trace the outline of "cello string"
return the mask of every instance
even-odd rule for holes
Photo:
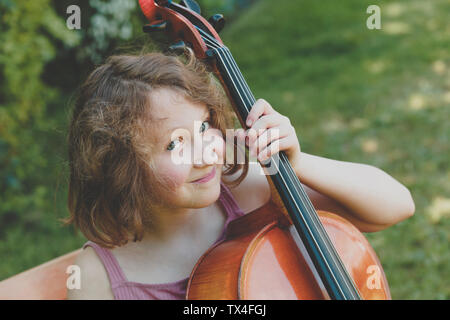
[[[249,110],[247,106],[251,104],[251,101],[245,101],[243,97],[242,96],[242,91],[236,90],[242,103],[244,106],[246,111],[248,112]],[[219,44],[214,40],[214,42],[202,36],[203,39],[212,44],[211,47],[218,52],[221,48]],[[198,28],[203,34],[204,32],[204,31]],[[234,82],[233,83],[234,85]]]
[[[255,101],[255,100],[250,90],[246,84],[246,81],[244,81],[242,74],[239,70],[239,69],[235,63],[234,59],[230,59],[234,68],[238,70],[235,70],[235,72],[244,84],[244,86],[247,88],[243,88],[244,92],[245,93],[243,94],[248,96],[250,101]],[[204,39],[211,44],[214,48],[218,48],[217,49],[221,47],[219,43],[212,37],[207,34],[207,33],[200,29],[199,29],[201,33],[205,34],[205,35]],[[292,167],[287,166],[288,170],[289,171],[291,175],[295,174],[292,169]],[[309,210],[313,209],[312,205],[309,201],[305,201],[309,207],[311,209]],[[282,154],[283,158],[285,158],[285,154]]]
[[[235,73],[237,73],[239,77],[244,84],[244,93],[250,97],[252,97],[248,99],[254,103],[255,99],[247,85],[246,81],[243,78],[242,74],[237,66],[235,62],[235,60],[230,57],[230,59],[232,62],[232,64],[236,70]],[[309,207],[310,210],[314,210],[314,209],[310,201],[304,201]],[[293,171],[291,166],[287,166],[289,173],[296,176],[294,172]],[[304,195],[304,191],[303,188],[297,188],[299,192],[300,190]],[[286,160],[286,156],[283,154],[281,154],[284,160]],[[228,52],[230,56],[230,54],[228,50],[226,50],[226,54]],[[294,186],[298,186],[298,184],[294,184]],[[309,200],[309,198],[305,197],[304,198]],[[314,215],[315,218],[318,215]],[[293,179],[294,181],[297,179]]]
[[[245,96],[246,96],[249,103],[249,108],[256,100],[248,87],[248,86],[234,60],[233,58],[229,59],[226,56],[227,60],[227,61],[231,61],[231,65],[237,70],[234,70],[237,75],[240,80],[240,82],[239,83]],[[202,38],[207,39],[210,44],[211,42],[213,48],[218,50],[222,48],[226,48],[218,43],[214,38],[204,31],[202,29],[198,28],[201,33],[205,35],[204,38],[202,35]],[[249,112],[249,110],[246,106],[246,111]],[[229,52],[229,50],[225,50],[225,53]]]
[[[346,283],[346,285],[356,291],[356,288],[352,278],[350,277],[335,248],[328,236],[309,198],[306,194],[303,187],[299,184],[299,180],[297,176],[293,171],[292,167],[289,163],[287,157],[284,153],[279,153],[280,157],[282,157],[285,162],[281,162],[281,166],[286,170],[287,176],[291,183],[297,191],[302,199],[302,203],[306,204],[307,207],[309,207],[310,212],[314,212],[316,214],[309,214],[310,218],[312,218],[312,222],[316,229],[319,233],[320,237],[325,241],[324,245],[326,250],[328,251],[328,254],[333,260],[335,264],[339,264],[341,271],[345,272],[346,276],[347,277],[343,277],[344,281],[349,280],[350,283]],[[249,88],[248,87],[246,82],[243,78],[242,74],[237,66],[228,49],[226,47],[224,50],[227,55],[230,59],[236,70],[234,70],[239,76],[244,84],[244,90],[247,91],[249,96],[253,97]],[[333,253],[331,255],[330,249]]]
[[[224,50],[227,48],[224,48],[217,43],[213,37],[211,40],[211,37],[200,29],[199,29],[201,33],[206,34],[206,37],[202,37],[210,46],[218,51],[225,51],[225,59],[227,60],[228,64],[233,69],[237,69],[232,72],[238,75],[237,78],[235,74],[235,78],[240,86],[244,96],[251,102],[252,95],[245,81],[241,82],[239,78],[243,79],[242,75],[236,65],[234,59],[230,58],[229,50]],[[291,174],[297,175],[293,171],[292,167],[288,165],[286,167],[283,162],[281,164],[284,168],[288,176],[289,180],[296,182],[292,184],[297,190],[301,197],[303,197],[303,203],[307,205],[310,210],[314,210],[310,201],[308,197],[305,197],[305,192],[302,187],[298,185],[298,179],[292,179]],[[322,224],[318,219],[318,214],[312,215],[310,213],[310,218],[312,218],[312,222],[315,226],[318,232],[323,234],[321,237],[325,240],[324,245],[327,251],[333,250],[336,257],[339,257],[336,252],[334,246],[326,244],[330,241],[326,234]],[[340,259],[335,259],[332,253],[331,255],[329,251],[329,256],[334,262],[340,264],[342,268],[343,265]],[[342,277],[346,283],[348,287],[355,289],[354,284],[349,285],[345,280],[346,277]],[[283,153],[281,153],[281,158],[282,156],[284,161],[288,161]],[[345,266],[343,269],[347,274],[347,279],[349,279],[348,273],[346,271]],[[242,93],[238,92],[241,98],[241,101],[244,102],[242,98]],[[245,111],[249,111],[247,107],[244,103]],[[316,243],[317,248],[320,250],[320,246]],[[341,271],[338,267],[338,272],[342,272]],[[223,58],[222,54],[220,58]],[[233,80],[231,81],[235,84]]]
[[[308,206],[310,210],[315,210],[314,209],[310,201],[306,201],[310,199],[305,195],[303,188],[298,188],[298,183],[294,183],[294,188],[295,186],[298,192],[303,196],[304,202]],[[203,31],[204,30],[199,29],[201,33],[205,34],[205,37],[208,42],[213,44],[212,46],[218,49],[222,46],[216,42],[214,38],[213,38]],[[234,59],[228,59],[228,56],[226,60],[231,60],[233,63],[232,64],[236,70],[233,70],[238,76],[245,85],[246,83],[243,78],[242,73],[240,73],[238,68],[235,63]],[[317,223],[318,218],[316,213],[316,215],[312,215],[313,219],[317,221],[313,222],[319,226],[319,233],[321,230],[323,235],[325,231],[321,223]],[[244,86],[243,90],[245,95],[252,97],[252,95],[248,87],[249,86]],[[293,171],[291,166],[286,166],[288,170],[288,174],[297,176]],[[286,162],[286,156],[282,153],[281,156]],[[289,180],[298,181],[298,179],[291,179]],[[253,99],[249,98],[250,102]]]
[[[325,235],[324,237],[327,241],[331,242],[325,229],[319,218],[318,214],[316,213],[317,214],[313,215],[313,219],[318,220],[317,224],[318,228],[323,235]],[[342,265],[344,271],[346,272],[349,279],[353,280],[348,273],[348,272],[345,266],[340,258],[336,261]],[[334,251],[334,255],[338,257],[339,257],[334,245],[331,243],[329,247],[329,249]],[[305,199],[307,204],[310,208],[313,207],[313,206],[308,196],[306,194]],[[280,155],[282,158],[283,156],[285,161],[288,161],[287,156],[283,153],[281,153]],[[292,172],[294,171],[293,170],[291,166],[285,166],[293,173],[291,174],[296,176],[296,174]],[[356,288],[354,283],[352,281],[351,285]],[[301,188],[302,193],[304,192],[303,188]],[[294,179],[292,180],[296,181],[299,179]],[[315,211],[315,207],[311,209]],[[297,182],[295,185],[298,186]]]
[[[300,216],[304,223],[310,236],[310,237],[315,244],[315,248],[317,249],[319,253],[322,258],[322,261],[326,264],[326,268],[329,270],[329,274],[334,278],[334,283],[335,285],[341,293],[342,296],[343,294],[342,290],[340,287],[339,283],[336,278],[335,278],[331,268],[328,264],[328,262],[324,255],[322,251],[321,246],[319,246],[309,226],[305,221],[303,216]],[[292,195],[291,191],[289,190],[289,186],[284,179],[283,175],[281,173],[280,176],[283,180],[288,189],[288,192],[290,193],[291,199],[295,198]],[[218,57],[225,66],[227,67],[226,62],[223,61],[223,57],[221,51],[218,50]],[[231,80],[235,86],[236,86],[230,74],[229,68],[225,68],[227,73],[228,73]],[[297,206],[298,211],[299,210],[300,211],[295,201],[292,202]]]
[[[222,63],[226,68],[226,69],[229,74],[231,80],[235,86],[236,89],[239,89],[236,85],[234,80],[229,71],[229,66],[227,66],[227,63],[224,63],[222,53],[222,51],[225,51],[226,54],[226,50],[219,50],[221,49],[220,47],[218,48],[219,45],[214,45],[214,43],[211,45],[211,44],[213,41],[211,40],[207,42],[209,42],[212,47],[215,47],[216,51],[219,53],[219,57],[222,61]],[[248,90],[246,90],[242,84],[236,76],[233,77],[238,81],[238,82],[240,86],[244,91],[244,94],[247,95],[247,99],[249,95]],[[310,234],[312,239],[316,242],[316,247],[319,251],[320,249],[320,247],[315,240],[314,236],[312,236],[312,234],[311,230],[308,230]],[[233,61],[235,59],[228,59],[230,58],[229,55],[225,55],[225,57],[229,65],[230,65],[229,60]],[[236,70],[232,70],[233,72],[239,75],[239,72]],[[244,106],[247,112],[248,111],[247,106],[244,105]],[[288,176],[290,172],[288,170],[287,172]],[[322,252],[319,253],[324,257]],[[304,223],[306,224],[304,225],[308,227],[308,224]],[[337,282],[335,278],[335,282],[337,285]],[[239,92],[240,97],[242,97],[242,96]],[[331,258],[334,260],[332,256],[331,254]],[[330,270],[330,268],[328,265],[328,269]],[[311,222],[314,224],[314,221]],[[326,262],[326,259],[323,260]],[[292,172],[292,168],[290,168],[291,170]],[[290,180],[292,180],[290,176]],[[208,40],[210,39],[205,39]]]
[[[333,249],[333,246],[330,247],[326,242],[324,244],[328,253],[329,257],[336,263],[334,264],[341,262],[338,260],[334,259],[333,255],[330,255],[330,248]],[[317,218],[317,214],[315,215],[310,215],[311,217],[309,218],[313,218],[313,222],[312,220],[313,225],[316,224],[316,229],[318,229],[318,232],[321,233],[319,229],[323,229],[323,227],[321,223],[318,224],[314,222],[314,218],[318,219]],[[298,179],[291,179],[293,178],[288,175],[291,174],[292,176],[292,168],[289,166],[287,166],[288,170],[287,172],[289,180],[297,181],[297,185],[298,183]],[[304,196],[303,195],[304,200],[302,201],[308,205],[310,205],[310,201],[305,201],[305,199],[308,200],[310,199]],[[303,191],[301,187],[300,189],[300,195],[304,194],[304,189]],[[349,287],[349,284],[345,281],[345,277],[343,277],[345,283],[346,283],[347,287]],[[224,56],[228,59],[225,60],[229,61],[229,56]],[[316,242],[316,247],[320,248],[317,244]],[[284,165],[282,162],[282,166],[284,167]],[[340,272],[339,268],[337,272]],[[225,49],[224,51],[226,53],[227,53]],[[327,239],[322,236],[322,238]],[[312,238],[315,240],[314,236]],[[242,84],[239,85],[242,87]],[[341,272],[341,276],[342,278],[342,274]],[[222,54],[221,57],[223,57]],[[296,184],[293,185],[296,186]]]
[[[242,80],[237,82],[241,88],[241,89],[238,93],[242,98],[242,94],[246,100],[245,102],[244,99],[240,99],[244,102],[245,111],[246,110],[248,114],[249,110],[249,107],[253,104],[255,100],[252,96],[248,94],[248,90],[245,90],[245,87],[241,84],[245,83],[244,84],[246,83],[241,81],[244,79],[240,79]],[[211,47],[212,47],[218,51],[224,49],[221,45],[216,42],[214,38],[210,39],[211,37],[203,31],[204,30],[198,29],[203,33],[205,33],[208,38],[202,37],[205,40],[209,43],[210,43]],[[240,72],[236,72],[239,76]],[[228,57],[227,60],[228,62]]]

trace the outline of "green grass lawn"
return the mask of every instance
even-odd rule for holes
[[[450,23],[450,3],[446,0],[422,1],[376,1],[381,8],[382,30],[370,30],[366,29],[366,8],[375,2],[360,0],[307,0],[261,0],[245,12],[223,31],[222,38],[230,49],[256,97],[268,100],[279,112],[288,116],[296,127],[302,151],[333,159],[370,164],[383,169],[410,189],[416,204],[415,217],[383,231],[366,235],[382,261],[394,299],[450,299],[450,218],[450,172],[448,166],[450,140]],[[2,218],[0,236],[0,280],[82,246],[85,239],[68,228],[62,228],[57,219],[66,215],[65,198],[66,179],[64,138],[61,137],[57,160],[53,162],[58,179],[51,178],[56,195],[49,195],[49,212],[27,223],[17,223],[13,217]],[[60,126],[63,131],[65,123]]]

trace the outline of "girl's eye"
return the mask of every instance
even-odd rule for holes
[[[202,133],[208,130],[210,126],[209,121],[210,120],[206,120],[205,122],[204,120],[200,128],[201,133]]]
[[[183,142],[183,137],[179,136],[176,140],[171,141],[167,147],[167,150],[171,151],[174,150],[179,143]],[[205,120],[207,121],[203,121],[200,127],[200,133],[203,133],[207,131],[210,127],[209,120]]]
[[[171,151],[175,148],[177,144],[182,142],[183,141],[183,137],[178,137],[177,139],[170,142],[167,148],[167,150]]]

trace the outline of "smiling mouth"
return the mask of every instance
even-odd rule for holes
[[[210,181],[215,176],[216,172],[216,167],[214,166],[211,172],[207,175],[201,178],[194,181],[191,182],[193,183],[204,183]]]

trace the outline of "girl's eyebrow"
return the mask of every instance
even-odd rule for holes
[[[174,126],[173,127],[168,129],[167,131],[166,129],[166,133],[168,133],[172,131],[177,128],[180,128],[180,126],[176,125]],[[210,114],[209,110],[208,110],[203,114],[202,119],[204,119],[208,118]],[[170,118],[167,117],[162,118],[156,119],[159,120],[166,120]]]

